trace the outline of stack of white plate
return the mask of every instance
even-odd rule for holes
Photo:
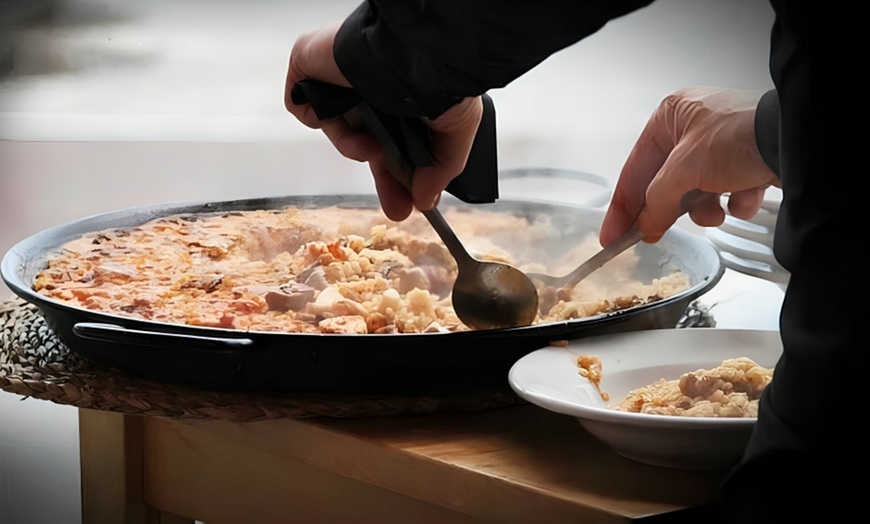
[[[764,367],[773,368],[782,352],[779,333],[773,330],[711,329],[655,329],[596,336],[570,342],[567,347],[551,346],[534,351],[519,359],[511,368],[508,378],[510,385],[518,395],[531,403],[554,412],[576,417],[584,428],[621,455],[632,460],[652,465],[682,469],[727,471],[739,461],[756,423],[756,418],[704,417],[673,416],[619,411],[614,409],[630,391],[661,379],[676,380],[684,373],[703,368],[709,369],[730,358],[747,357]],[[602,365],[601,381],[597,387],[578,373],[577,359],[582,355],[598,355]],[[609,394],[609,401],[602,400],[602,392]]]
[[[775,226],[782,196],[781,190],[772,187],[768,189],[760,210],[756,216],[749,220],[743,220],[727,215],[724,223],[717,228],[709,228],[704,232],[720,251],[724,266],[734,270],[771,281],[786,289],[790,274],[775,259],[773,253],[773,241]]]

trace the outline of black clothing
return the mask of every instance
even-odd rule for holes
[[[755,124],[754,129],[756,136],[756,143],[762,158],[771,170],[779,176],[780,170],[779,152],[780,146],[779,142],[780,128],[780,113],[779,100],[777,90],[773,89],[763,94],[756,107]]]
[[[339,67],[358,93],[369,103],[385,112],[401,116],[424,116],[436,118],[465,96],[477,96],[493,88],[502,87],[531,69],[552,54],[599,30],[608,21],[649,4],[652,0],[582,2],[578,0],[406,0],[396,1],[372,0],[359,6],[344,22],[335,41],[334,55]]]
[[[832,91],[846,84],[841,63],[823,52],[823,44],[848,55],[846,10],[799,1],[772,0],[776,20],[772,31],[770,65],[776,92],[764,98],[757,113],[757,138],[764,160],[779,173],[784,194],[775,234],[775,256],[792,273],[779,322],[785,352],[775,369],[774,380],[762,397],[758,422],[743,461],[725,483],[726,504],[716,516],[742,522],[786,521],[787,516],[811,517],[806,511],[824,509],[830,512],[824,522],[841,522],[858,496],[845,493],[847,486],[864,486],[841,471],[851,464],[866,464],[856,424],[863,414],[858,372],[866,368],[866,345],[857,341],[858,312],[865,310],[866,284],[848,285],[853,273],[866,280],[862,257],[837,254],[845,233],[857,223],[858,190],[846,188],[862,149],[845,118],[850,117],[848,94]],[[506,85],[553,53],[601,29],[608,20],[644,6],[647,1],[510,0],[474,1],[372,0],[355,11],[339,31],[334,50],[337,63],[355,89],[381,110],[407,116],[438,116],[458,100]],[[835,29],[833,16],[843,14]],[[844,412],[849,404],[858,411]]]
[[[831,6],[823,8],[810,2],[772,0],[776,16],[771,39],[770,69],[779,99],[780,117],[779,166],[783,197],[776,228],[774,250],[777,260],[792,273],[779,320],[784,352],[774,371],[774,380],[762,396],[756,428],[742,463],[726,484],[726,492],[753,486],[784,507],[827,510],[824,522],[852,522],[845,517],[858,501],[857,488],[867,485],[844,471],[866,465],[858,419],[850,407],[862,397],[858,389],[859,373],[866,369],[866,344],[858,341],[859,309],[855,298],[866,295],[866,284],[853,281],[855,270],[862,281],[863,265],[838,249],[849,229],[860,223],[857,214],[860,204],[850,174],[857,170],[857,137],[843,120],[850,115],[848,104],[837,108],[840,87],[834,79],[842,76],[842,66],[832,61],[827,49],[843,49],[845,60],[849,56],[845,38],[852,23],[845,12],[833,23],[839,12]],[[763,483],[777,483],[779,499]]]

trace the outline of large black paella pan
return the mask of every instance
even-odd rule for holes
[[[4,281],[19,296],[38,307],[62,341],[72,350],[90,358],[146,378],[223,390],[413,394],[450,394],[505,387],[510,366],[524,354],[555,341],[629,330],[673,327],[690,302],[714,286],[724,271],[715,248],[703,237],[674,228],[657,244],[640,244],[635,250],[640,261],[632,277],[645,282],[677,268],[691,279],[689,288],[665,299],[603,315],[502,330],[393,334],[309,334],[208,328],[156,322],[91,311],[54,300],[32,291],[33,279],[45,267],[47,258],[66,242],[88,232],[136,226],[157,218],[174,215],[281,208],[290,205],[305,208],[319,208],[331,206],[377,208],[376,197],[360,195],[317,195],[147,206],[125,209],[78,220],[42,231],[18,243],[5,256],[0,267]],[[551,224],[548,238],[530,238],[521,231],[506,232],[504,238],[520,238],[534,245],[529,251],[547,259],[572,246],[580,236],[598,230],[603,214],[598,210],[550,203],[504,200],[497,203],[474,206],[476,212],[512,213]],[[440,207],[467,206],[458,201],[445,199]]]

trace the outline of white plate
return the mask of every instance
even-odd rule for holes
[[[791,274],[779,264],[773,253],[775,227],[783,192],[777,188],[771,187],[767,189],[760,211],[751,219],[741,220],[727,214],[724,223],[716,228],[708,228],[704,230],[705,235],[717,248],[720,252],[723,263],[727,268],[776,283],[780,288],[786,289]],[[727,205],[727,197],[722,197],[723,206]]]
[[[767,263],[751,259],[742,258],[732,253],[722,251],[720,254],[723,265],[730,269],[749,275],[764,279],[779,285],[781,289],[785,290],[790,279],[790,273],[779,265],[773,266]]]
[[[706,231],[707,236],[721,252],[725,252],[733,254],[743,258],[759,261],[769,265],[779,267],[772,250],[768,245],[757,242],[750,239],[726,232],[720,229],[712,228]]]
[[[700,470],[725,470],[737,463],[755,423],[755,418],[678,417],[621,412],[608,407],[590,382],[579,375],[575,359],[580,355],[598,355],[604,368],[600,389],[610,395],[610,405],[617,405],[629,391],[649,384],[661,378],[675,379],[686,372],[718,365],[723,359],[745,356],[766,367],[773,367],[782,351],[778,331],[695,328],[691,329],[666,329],[606,335],[575,340],[566,348],[550,347],[535,351],[518,360],[509,372],[509,382],[518,395],[530,402],[554,412],[577,417],[583,427],[624,457],[651,465]]]

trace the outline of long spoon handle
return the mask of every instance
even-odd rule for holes
[[[559,288],[570,284],[572,287],[598,269],[605,263],[636,244],[643,239],[644,235],[635,221],[632,227],[612,243],[568,274],[561,277],[554,277],[549,275],[530,273],[526,274],[531,278],[536,280],[546,285]],[[691,190],[681,197],[680,214],[686,213],[696,204],[711,194],[698,190]]]
[[[464,266],[473,261],[472,258],[437,207],[425,211],[421,211],[441,239],[460,267]]]
[[[610,260],[633,246],[643,239],[644,235],[640,228],[635,224],[625,233],[612,243],[597,253],[592,257],[569,274],[561,279],[567,283],[575,284],[585,278],[604,264]]]
[[[615,257],[636,244],[645,236],[636,223],[631,228],[609,245],[604,248],[566,275],[560,277],[531,273],[528,276],[547,285],[559,288],[569,285],[573,287],[575,285]]]

